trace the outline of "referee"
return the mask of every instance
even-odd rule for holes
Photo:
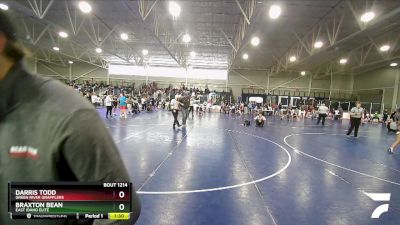
[[[132,201],[133,213],[130,220],[125,221],[61,220],[32,220],[28,222],[23,220],[11,220],[7,212],[8,204],[8,182],[12,181],[27,182],[55,182],[60,181],[93,182],[130,182],[129,176],[115,144],[93,106],[75,92],[60,82],[30,74],[24,68],[23,64],[24,52],[17,41],[14,29],[4,12],[0,12],[0,225],[26,225],[95,224],[114,224],[123,225],[134,224],[140,213],[140,203],[137,195],[132,193]]]
[[[359,127],[361,123],[361,118],[364,110],[365,109],[361,108],[361,103],[362,102],[358,101],[356,102],[356,106],[351,109],[350,114],[350,127],[347,133],[347,136],[349,136],[352,132],[354,128],[354,137],[356,137],[357,138]]]

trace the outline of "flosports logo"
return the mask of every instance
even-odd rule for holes
[[[12,146],[9,151],[9,154],[11,158],[26,158],[37,159],[38,157],[38,149],[30,146]]]
[[[391,193],[364,193],[374,201],[383,202],[389,202],[390,200]],[[389,204],[383,204],[379,206],[372,212],[371,218],[376,219],[380,217],[383,213],[388,212],[389,208]]]

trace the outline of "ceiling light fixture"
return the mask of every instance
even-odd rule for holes
[[[75,62],[71,61],[68,61],[69,64],[73,64]]]
[[[143,49],[142,52],[142,53],[144,56],[148,55],[149,51],[147,49]]]
[[[0,9],[5,11],[9,9],[9,6],[3,3],[0,3]]]
[[[305,76],[306,74],[306,72],[305,71],[301,71],[300,75],[301,73],[301,76]]]
[[[123,40],[128,40],[129,36],[128,38],[128,34],[124,33],[121,33],[120,38]]]
[[[102,49],[101,48],[97,48],[95,49],[96,53],[102,53]]]
[[[339,63],[342,64],[346,64],[348,60],[345,58],[341,58],[343,59],[340,59]]]
[[[280,16],[282,11],[280,6],[278,5],[272,5],[270,8],[269,13],[269,17],[272,19],[276,19]]]
[[[383,45],[380,47],[380,51],[385,52],[389,50],[390,48],[390,46],[388,45]]]
[[[398,66],[398,63],[394,63],[396,62],[390,64],[391,67],[395,67]]]
[[[171,15],[175,18],[179,17],[179,16],[181,12],[181,7],[175,2],[171,1],[170,3],[169,1],[169,11]]]
[[[290,62],[295,62],[297,60],[296,56],[291,56],[289,59]]]
[[[79,9],[84,13],[86,13],[86,14],[91,12],[92,11],[92,7],[91,6],[88,2],[84,1],[80,1],[78,7],[79,5]]]
[[[67,33],[63,31],[62,31],[58,33],[59,36],[63,38],[67,38],[68,37],[68,33]]]
[[[191,38],[189,34],[184,34],[186,35],[183,35],[182,41],[185,43],[189,43],[191,40]]]
[[[375,14],[376,13],[369,11],[371,12],[367,12],[363,14],[360,18],[361,21],[365,23],[367,23],[371,21],[373,18],[374,20]]]
[[[52,50],[59,51],[60,49],[60,48],[56,46],[52,48],[54,49]]]
[[[242,56],[243,59],[246,60],[250,57],[249,56],[247,53],[244,53]]]
[[[260,39],[257,37],[253,37],[251,40],[251,44],[254,46],[258,46],[260,42]]]
[[[314,43],[314,47],[317,48],[321,48],[323,46],[323,42],[321,41],[317,41]]]

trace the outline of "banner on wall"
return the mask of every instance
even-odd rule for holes
[[[227,80],[227,76],[228,74],[227,70],[217,69],[205,69],[193,68],[187,69],[179,67],[165,67],[147,66],[146,68],[142,66],[128,65],[122,65],[110,64],[107,72],[111,75],[130,75],[134,76],[157,77],[162,77],[183,78],[209,80]]]
[[[263,98],[261,97],[250,97],[249,100],[251,102],[259,103],[263,103]]]

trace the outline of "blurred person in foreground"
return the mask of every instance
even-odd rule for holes
[[[12,181],[27,182],[50,182],[65,181],[88,182],[129,182],[130,179],[124,164],[114,143],[98,114],[93,106],[78,94],[58,81],[33,75],[27,72],[23,65],[24,52],[17,41],[14,29],[4,12],[0,12],[0,153],[0,225],[18,225],[27,224],[25,220],[11,220],[7,212],[8,204],[8,182]],[[132,193],[132,203],[133,213],[130,220],[124,221],[94,220],[30,220],[28,224],[32,225],[89,224],[134,224],[140,213],[140,203],[137,195]],[[23,150],[15,153],[15,149]]]

